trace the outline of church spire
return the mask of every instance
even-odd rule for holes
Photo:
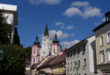
[[[38,36],[36,36],[36,41],[34,43],[35,45],[39,45]]]
[[[57,34],[55,34],[55,39],[54,37],[53,43],[59,43],[57,36]]]
[[[48,29],[48,25],[46,23],[45,33],[44,31],[44,36],[49,36]]]

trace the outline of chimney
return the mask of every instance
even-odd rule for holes
[[[109,10],[106,14],[105,12],[106,22],[110,21],[110,12]]]

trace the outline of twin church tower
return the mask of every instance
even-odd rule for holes
[[[35,64],[37,64],[45,58],[45,57],[50,56],[56,56],[61,54],[61,44],[60,46],[59,42],[57,38],[57,37],[56,33],[53,41],[51,44],[51,41],[49,37],[48,26],[46,25],[45,31],[42,39],[42,43],[40,47],[40,44],[38,40],[38,36],[36,36],[36,42],[35,40],[33,47],[32,45],[31,59],[31,66]]]

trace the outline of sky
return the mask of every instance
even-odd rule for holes
[[[39,40],[41,43],[43,32],[44,34],[46,24],[48,24],[50,39],[53,40],[55,34],[57,34],[59,41],[63,48],[68,48],[82,40],[94,34],[93,31],[93,29],[99,25],[103,22],[104,22],[105,18],[104,14],[109,11],[110,11],[110,0],[0,0],[0,3],[10,4],[17,5],[18,7],[18,24],[17,26],[21,44],[25,47],[32,46],[37,34],[39,36]]]

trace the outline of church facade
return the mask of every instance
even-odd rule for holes
[[[33,47],[32,45],[31,59],[31,68],[34,64],[35,65],[39,63],[45,58],[49,56],[56,56],[61,54],[61,49],[62,51],[61,46],[59,43],[58,38],[57,40],[57,36],[56,33],[53,41],[51,41],[49,37],[48,26],[46,25],[45,31],[43,37],[42,38],[42,42],[40,47],[40,42],[38,40],[38,36],[36,36],[36,42],[35,40]]]

